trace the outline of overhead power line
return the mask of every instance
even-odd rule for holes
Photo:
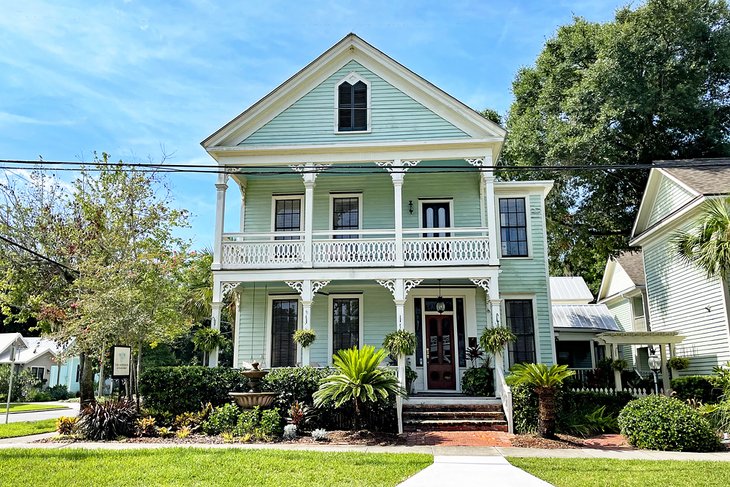
[[[288,167],[264,165],[226,165],[202,164],[110,163],[103,164],[73,161],[40,161],[9,159],[0,159],[0,169],[12,170],[75,171],[84,170],[94,172],[106,170],[102,166],[130,168],[140,172],[190,173],[210,174],[231,173],[245,175],[272,175],[292,174],[292,170]],[[730,159],[699,159],[695,160],[671,161],[660,161],[650,164],[592,164],[570,165],[490,165],[477,167],[467,166],[456,167],[452,165],[438,164],[401,168],[387,167],[391,172],[404,172],[409,170],[420,173],[444,173],[504,170],[525,172],[532,171],[558,172],[563,171],[589,171],[648,170],[654,168],[730,168]],[[383,174],[383,169],[371,164],[354,163],[321,167],[315,165],[311,168],[302,168],[300,173],[363,174]]]

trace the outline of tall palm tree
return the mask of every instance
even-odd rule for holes
[[[730,276],[730,198],[715,199],[705,202],[699,219],[692,230],[678,232],[673,240],[678,256],[687,263],[697,266],[705,271],[708,278],[719,276],[726,282]]]
[[[568,365],[553,365],[549,367],[544,364],[525,363],[513,366],[510,375],[506,378],[508,385],[525,385],[531,388],[537,393],[539,402],[538,423],[538,434],[545,438],[551,438],[555,436],[556,412],[556,392],[566,378],[573,376],[575,372],[568,370]]]
[[[313,396],[315,406],[319,407],[327,404],[333,404],[336,409],[348,402],[352,402],[355,413],[353,419],[355,430],[360,429],[360,422],[362,403],[375,402],[393,395],[406,396],[406,391],[399,383],[396,376],[384,369],[379,367],[389,354],[385,349],[376,350],[373,346],[364,346],[360,349],[354,348],[338,351],[333,358],[334,366],[338,369],[336,373],[325,378]]]

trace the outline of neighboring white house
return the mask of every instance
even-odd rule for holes
[[[686,338],[676,348],[677,355],[689,358],[691,362],[687,374],[709,374],[714,366],[730,361],[730,321],[728,317],[728,283],[718,278],[708,279],[706,273],[697,267],[685,263],[678,258],[672,240],[677,231],[692,229],[700,214],[705,200],[730,197],[730,167],[701,167],[718,160],[681,161],[698,165],[690,168],[670,167],[652,168],[633,230],[630,245],[642,248],[648,303],[648,313],[651,330],[655,332],[677,332]]]
[[[604,304],[592,304],[594,298],[583,278],[579,277],[550,277],[553,324],[556,342],[556,353],[557,363],[567,365],[572,369],[585,371],[594,369],[598,361],[605,357],[605,345],[595,337],[598,333],[621,331],[609,310]]]
[[[461,375],[467,368],[466,347],[487,327],[506,323],[519,337],[505,355],[505,366],[517,362],[554,363],[555,347],[549,293],[544,199],[552,187],[552,181],[496,181],[492,170],[505,140],[506,131],[353,34],[348,36],[201,143],[226,172],[218,178],[214,252],[213,328],[218,326],[224,298],[231,294],[235,301],[234,368],[257,359],[266,367],[332,364],[332,355],[340,349],[368,344],[380,347],[386,334],[400,328],[417,334],[417,351],[407,359],[418,374],[416,391],[450,392],[461,391]],[[304,350],[291,339],[294,330],[314,329],[318,338]],[[236,227],[225,214],[235,201]],[[236,187],[235,200],[225,193],[230,182]]]
[[[623,252],[617,257],[608,259],[604,272],[598,296],[598,302],[607,306],[616,322],[620,325],[621,332],[644,332],[651,331],[647,308],[648,304],[642,254],[641,250]],[[622,355],[631,368],[635,368],[645,374],[649,372],[648,361],[649,347],[645,345],[624,345],[622,351]]]
[[[66,386],[69,392],[77,392],[79,388],[79,357],[73,357],[67,358],[61,362],[64,349],[53,340],[35,337],[24,337],[19,333],[0,333],[0,364],[11,364],[11,345],[19,339],[25,346],[16,355],[16,369],[24,369],[31,373],[38,381],[42,383],[44,388],[61,384]]]

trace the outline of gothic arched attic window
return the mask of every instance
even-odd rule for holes
[[[352,73],[337,85],[337,131],[342,132],[369,131],[369,84],[354,73]]]

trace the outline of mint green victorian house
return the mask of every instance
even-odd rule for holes
[[[508,324],[519,338],[504,357],[507,362],[555,362],[547,266],[544,198],[553,185],[550,181],[496,181],[492,169],[505,139],[506,131],[351,33],[246,111],[201,142],[205,150],[227,171],[218,177],[215,233],[213,327],[219,323],[222,303],[230,292],[235,302],[234,368],[258,360],[265,368],[298,365],[327,366],[339,349],[365,345],[380,347],[386,334],[400,328],[417,334],[417,351],[406,360],[418,374],[415,391],[460,392],[462,374],[468,366],[466,351],[487,325]],[[236,228],[225,228],[226,193],[232,184],[236,186]],[[304,350],[291,339],[296,329],[313,329],[317,340]]]

